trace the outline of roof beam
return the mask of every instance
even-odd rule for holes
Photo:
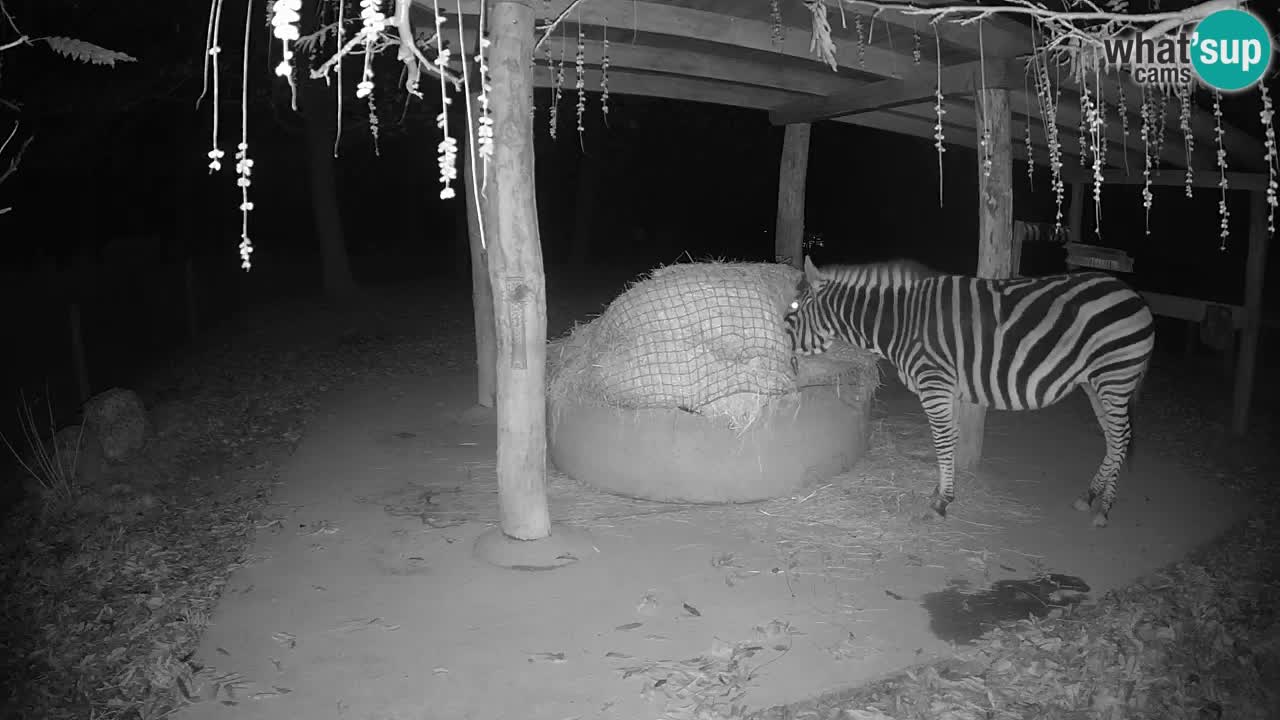
[[[885,110],[834,119],[837,122],[842,122],[919,138],[932,142],[935,131],[933,121],[913,116],[901,115],[899,110]],[[948,145],[965,147],[976,151],[978,146],[976,134],[963,132],[963,128],[955,127],[953,132],[947,132],[944,142]],[[1012,149],[1014,158],[1023,161],[1027,160],[1025,145],[1015,143]]]
[[[973,62],[941,70],[941,84],[937,74],[912,73],[906,78],[881,81],[859,88],[853,88],[821,98],[796,100],[770,112],[770,121],[776,125],[811,122],[856,114],[911,105],[933,100],[939,84],[950,94],[970,94],[985,87],[989,89],[1013,89],[1022,87],[1023,67],[1020,61],[997,60],[984,62]]]
[[[606,24],[612,29],[637,31],[637,43],[610,42],[610,54],[615,57],[624,45],[650,48],[649,57],[669,56],[648,69],[678,73],[682,51],[669,47],[646,45],[643,34],[668,36],[707,48],[703,55],[714,57],[717,62],[704,64],[708,76],[777,88],[780,75],[799,74],[799,69],[782,67],[775,75],[760,70],[771,55],[813,63],[813,74],[804,74],[803,90],[811,93],[821,85],[818,77],[825,74],[849,87],[850,74],[899,79],[937,73],[937,66],[927,58],[915,64],[906,45],[901,53],[866,44],[861,59],[839,25],[839,0],[823,0],[832,6],[832,29],[842,47],[837,59],[840,73],[833,72],[809,51],[810,32],[789,32],[775,45],[769,22],[639,0],[595,0],[580,5],[569,18],[597,28]],[[926,19],[884,12],[875,17],[882,26],[885,18],[904,28],[918,28],[928,52],[933,30],[945,41],[987,58],[1002,58],[1031,50],[1030,28],[1009,18],[991,16],[967,25],[944,21],[933,27]],[[1210,169],[1216,166],[1214,124],[1211,114],[1197,107],[1190,119],[1196,143],[1190,160],[1193,167]],[[1236,128],[1225,126],[1225,145],[1234,167],[1260,170],[1263,154],[1261,141]],[[1118,81],[1111,79],[1102,88],[1110,112],[1120,107],[1118,86],[1124,84],[1130,133],[1136,137],[1140,122],[1138,110],[1141,87],[1125,75]],[[1174,102],[1161,158],[1165,164],[1186,165]],[[1058,109],[1058,125],[1063,128],[1078,127],[1082,112],[1075,92],[1062,93]],[[1125,142],[1121,124],[1112,118],[1105,129],[1109,142],[1119,146]],[[480,0],[461,0],[468,27],[474,27]],[[1035,105],[1034,94],[1015,87],[1015,108]],[[551,0],[551,12],[558,14],[570,0]],[[879,42],[887,33],[871,30],[872,38]],[[714,49],[718,44],[730,53],[723,57]],[[923,0],[916,4],[929,5],[941,0]],[[752,51],[759,54],[762,60],[753,63]],[[844,6],[846,16],[857,6]],[[456,32],[456,24],[450,23],[445,29]],[[426,10],[425,0],[416,0]]]
[[[733,86],[722,82],[692,78],[679,78],[620,71],[611,68],[609,78],[611,93],[652,97],[734,106],[765,111],[794,98],[796,94],[782,90],[745,86]],[[882,111],[834,119],[835,122],[864,126],[932,140],[933,121],[907,116],[893,116]],[[959,131],[949,135],[946,142],[971,148],[977,148],[976,135],[970,127],[969,132]],[[535,73],[535,87],[552,88],[552,80],[544,73]],[[598,87],[600,72],[593,68],[585,72],[587,85]],[[1014,149],[1015,158],[1026,160],[1025,146],[1019,144]]]
[[[586,26],[602,27],[607,24],[611,28],[679,37],[708,44],[718,44],[804,59],[813,62],[818,67],[831,71],[810,49],[810,33],[786,33],[781,40],[775,41],[770,23],[657,2],[646,2],[639,0],[594,0],[579,4],[569,18]],[[868,44],[861,59],[856,52],[844,53],[837,57],[838,67],[851,72],[882,77],[899,77],[912,67],[912,59],[907,56]],[[462,12],[470,18],[478,15],[480,0],[461,0]],[[569,5],[569,0],[551,0],[550,6],[553,16]],[[422,0],[415,1],[430,13],[430,5]],[[446,32],[456,34],[456,27],[451,24]],[[611,43],[611,52],[618,44]],[[474,19],[467,21],[474,26]]]
[[[799,68],[765,57],[757,60],[717,55],[710,52],[654,47],[646,45],[611,42],[609,47],[610,71],[627,69],[764,87],[816,95],[824,95],[862,85],[857,81],[831,72],[829,68],[816,64]],[[559,58],[562,48],[570,59],[576,51],[577,43],[576,36],[572,34],[567,38],[551,37],[547,43],[553,58]],[[585,43],[586,66],[598,68],[603,49],[601,41],[587,39]],[[473,42],[474,31],[467,31],[468,42]],[[546,65],[541,54],[536,60],[542,66]],[[567,75],[573,71],[570,60],[566,69]],[[573,80],[567,77],[566,82],[571,84]]]

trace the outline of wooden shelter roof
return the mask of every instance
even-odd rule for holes
[[[585,32],[586,88],[600,90],[603,37],[609,28],[609,92],[721,104],[769,111],[775,124],[829,119],[929,139],[936,133],[933,89],[937,83],[939,48],[943,73],[945,143],[974,148],[979,144],[973,94],[984,66],[988,87],[999,77],[1010,78],[1015,158],[1027,160],[1026,133],[1029,127],[1036,164],[1048,164],[1048,142],[1033,83],[1025,74],[1023,61],[1033,49],[1031,24],[1004,15],[965,25],[884,11],[877,15],[836,0],[824,0],[837,52],[835,70],[811,50],[812,16],[801,0],[779,0],[783,37],[776,38],[768,0],[585,0],[572,9],[538,54],[534,80],[538,87],[550,87],[554,77],[546,61],[564,59],[565,93],[574,93],[578,24]],[[1112,74],[1105,80],[1108,182],[1133,182],[1141,180],[1143,155],[1139,137],[1141,88],[1125,75]],[[1079,164],[1081,101],[1073,83],[1063,82],[1057,118],[1065,179],[1087,180],[1092,173]],[[1262,141],[1239,128],[1224,126],[1232,188],[1262,189],[1265,178],[1237,172],[1265,170]],[[1208,108],[1196,107],[1191,122],[1195,138],[1190,162],[1197,171],[1197,185],[1217,186],[1214,118]],[[1187,158],[1175,103],[1169,104],[1160,161],[1163,168],[1186,168]],[[534,1],[539,27],[560,15],[572,0]],[[472,48],[480,0],[462,0],[468,46]],[[1184,171],[1170,169],[1154,180],[1160,184],[1182,185]],[[1123,83],[1128,122],[1128,137],[1117,115]],[[913,60],[914,33],[920,36],[921,61]],[[458,6],[445,0],[440,8],[452,16]],[[858,15],[867,41],[858,42]],[[943,0],[917,0],[916,5],[942,4]],[[452,20],[446,27],[446,38],[458,28]]]

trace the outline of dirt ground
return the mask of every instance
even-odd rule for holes
[[[501,570],[475,560],[471,543],[497,521],[492,416],[474,410],[472,312],[464,289],[418,285],[380,290],[341,306],[301,297],[257,307],[218,329],[137,385],[158,427],[142,456],[114,469],[108,485],[77,488],[66,504],[30,502],[8,515],[0,539],[0,718],[551,718],[768,719],[939,717],[996,720],[1134,717],[1164,720],[1280,717],[1280,695],[1267,680],[1280,671],[1280,576],[1273,560],[1279,541],[1274,373],[1262,371],[1250,436],[1231,439],[1224,429],[1230,387],[1211,356],[1188,362],[1177,346],[1182,326],[1169,327],[1138,411],[1135,461],[1123,475],[1110,527],[1098,531],[1069,505],[1094,471],[1103,443],[1083,396],[1035,414],[989,414],[984,464],[975,477],[962,477],[946,522],[921,522],[937,471],[918,401],[892,384],[877,393],[870,452],[852,471],[797,496],[737,507],[666,505],[605,495],[551,471],[548,492],[553,520],[589,532],[595,549],[573,565],[545,573]],[[601,310],[632,274],[549,274],[550,336]],[[1248,510],[1248,520],[1187,556]]]
[[[1059,575],[1081,580],[1053,596],[1088,601],[1173,561],[1227,529],[1247,508],[1231,490],[1140,444],[1121,484],[1109,528],[1096,529],[1069,504],[1088,481],[1102,453],[1102,439],[1082,394],[1044,412],[989,414],[984,466],[958,483],[958,498],[945,522],[920,520],[935,473],[926,427],[914,397],[889,384],[878,393],[871,452],[859,467],[804,495],[731,508],[664,505],[602,495],[553,472],[549,480],[553,519],[589,531],[597,551],[573,565],[544,573],[493,568],[472,556],[473,541],[497,520],[493,421],[473,408],[474,377],[454,374],[431,377],[388,376],[325,393],[305,436],[281,468],[268,513],[243,566],[231,575],[194,660],[212,669],[203,677],[234,688],[239,704],[199,703],[180,710],[174,718],[529,719],[691,717],[708,703],[757,710],[880,678],[903,667],[952,653],[995,618],[1024,616],[1047,599],[1015,588],[1012,599],[972,591]]]

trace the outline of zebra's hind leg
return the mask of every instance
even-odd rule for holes
[[[1110,510],[1115,500],[1119,470],[1125,459],[1131,438],[1131,432],[1128,403],[1119,404],[1112,400],[1104,400],[1090,383],[1082,383],[1082,387],[1089,398],[1106,441],[1106,453],[1088,488],[1073,504],[1078,511],[1089,511],[1097,500],[1098,506],[1092,522],[1095,527],[1107,527]]]
[[[1100,469],[1093,478],[1088,488],[1077,497],[1073,503],[1073,508],[1084,513],[1091,510],[1093,503],[1101,492],[1105,480]],[[1096,390],[1087,382],[1083,382],[1079,385],[1088,398],[1097,421],[1101,427],[1105,438],[1107,434],[1106,413]],[[1110,438],[1107,436],[1107,449],[1109,454],[1111,447]]]
[[[939,482],[932,495],[930,502],[931,509],[940,517],[946,517],[947,506],[955,499],[954,483],[955,467],[954,453],[958,432],[953,412],[953,396],[949,393],[928,393],[921,395],[920,399],[931,429],[939,471]]]

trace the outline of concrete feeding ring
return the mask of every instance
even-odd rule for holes
[[[781,497],[809,488],[853,467],[867,450],[870,434],[869,418],[872,392],[845,385],[818,385],[781,395],[765,404],[759,417],[741,433],[730,428],[722,418],[708,417],[677,409],[622,409],[562,399],[549,402],[549,455],[557,468],[577,481],[623,496],[663,502],[712,503],[742,503]]]

